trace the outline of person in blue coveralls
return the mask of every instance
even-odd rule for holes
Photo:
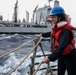
[[[50,18],[51,16],[53,24],[52,27],[52,31],[47,33],[41,34],[39,35],[42,37],[50,37],[51,43],[51,51],[52,53],[46,57],[44,57],[43,61],[42,59],[43,63],[47,63],[51,61],[54,61],[58,59],[58,75],[65,75],[65,71],[67,70],[68,75],[76,75],[76,54],[75,43],[73,30],[76,30],[76,28],[73,27],[65,16],[65,12],[63,8],[60,6],[57,6],[53,7],[50,13]]]

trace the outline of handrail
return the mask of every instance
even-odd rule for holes
[[[10,71],[7,75],[9,75],[17,69],[24,61],[34,50],[40,42],[42,40],[42,36],[37,43],[32,49],[23,59],[14,69]]]
[[[11,53],[16,51],[22,47],[25,46],[31,42],[32,42],[36,39],[33,39],[31,40],[26,43],[25,43],[18,47],[2,55],[0,57],[1,58]]]

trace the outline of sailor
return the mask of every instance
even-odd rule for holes
[[[51,16],[53,24],[52,27],[52,31],[47,33],[41,34],[40,35],[40,36],[45,37],[49,37],[50,36],[51,38],[51,52],[52,52],[49,56],[45,57],[44,56],[43,63],[47,63],[51,61],[54,61],[58,59],[58,75],[65,75],[65,71],[67,70],[68,75],[76,75],[76,54],[75,43],[73,30],[76,30],[76,28],[73,27],[65,16],[65,12],[63,8],[60,6],[56,6],[51,10],[50,14],[50,18]],[[51,34],[51,37],[50,35]]]

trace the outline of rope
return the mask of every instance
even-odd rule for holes
[[[38,71],[40,67],[43,63],[43,59],[39,64],[37,68],[32,75],[35,75],[37,71]],[[48,65],[47,70],[45,74],[46,75],[49,73],[49,62]],[[52,75],[52,73],[50,74]]]
[[[37,68],[32,75],[35,75],[37,71],[38,71],[41,65],[43,64],[43,59],[38,66]],[[43,54],[44,58],[45,57],[45,53],[44,52],[41,44],[40,44]],[[48,65],[46,75],[47,75],[49,66],[49,62]]]
[[[37,43],[33,48],[24,58],[14,69],[7,74],[8,75],[9,75],[17,69],[24,61],[35,49],[36,47],[40,42],[42,38],[42,36]]]
[[[41,61],[38,66],[37,68],[32,75],[35,75],[36,73],[39,69],[43,62],[44,61]]]
[[[49,72],[49,63],[47,63],[47,69],[45,75],[47,75]]]
[[[31,40],[26,43],[25,43],[18,47],[2,55],[0,57],[1,58],[13,52],[14,52],[20,48],[27,45],[28,44],[34,40],[35,39]]]
[[[39,69],[43,62],[44,61],[41,61],[38,66],[36,70],[34,71],[33,75],[37,74],[36,73]],[[41,43],[40,44],[41,48],[44,58],[45,56],[45,54],[42,47]]]

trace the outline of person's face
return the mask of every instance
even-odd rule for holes
[[[51,16],[53,24],[56,24],[58,20],[58,17],[56,15],[52,15],[54,16]]]

